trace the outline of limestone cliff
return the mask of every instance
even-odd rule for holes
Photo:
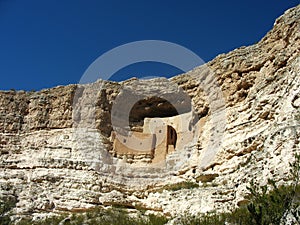
[[[300,5],[289,10],[275,22],[274,27],[261,41],[254,45],[237,49],[227,54],[220,55],[210,62],[203,66],[169,80],[157,79],[145,82],[134,79],[120,83],[101,81],[86,85],[72,85],[43,90],[38,92],[10,91],[0,91],[0,195],[17,199],[15,215],[38,215],[51,212],[83,210],[92,207],[118,204],[133,208],[137,207],[157,211],[174,216],[187,212],[192,213],[229,210],[245,203],[245,196],[249,194],[246,188],[252,178],[259,184],[264,184],[268,178],[273,178],[280,184],[289,182],[286,178],[289,172],[289,163],[293,158],[293,154],[300,151],[300,9]],[[152,116],[173,116],[194,109],[201,126],[196,142],[192,142],[179,152],[188,158],[183,163],[171,170],[163,169],[146,164],[130,163],[111,155],[112,143],[110,137],[113,127],[112,113],[114,104],[124,87],[144,96],[151,96],[151,88],[155,87],[161,98],[146,98],[131,112],[130,127],[139,131],[142,118]],[[202,166],[201,162],[205,149],[211,146],[211,136],[217,124],[223,121],[225,125],[216,155],[207,165]],[[212,102],[218,101],[219,95],[208,97],[211,81],[205,78],[212,72],[215,82],[222,92],[223,105],[213,108]],[[196,188],[173,191],[166,189],[169,185],[189,181],[200,185]],[[167,157],[167,165],[173,165],[181,156],[176,151]],[[96,94],[96,101],[90,97],[95,87],[101,87]],[[182,90],[191,100],[191,106],[184,94],[180,94]],[[165,85],[166,82],[173,82],[175,86]],[[225,117],[220,117],[220,112],[224,113]],[[87,117],[87,121],[83,121],[83,115]],[[89,126],[88,121],[92,121],[93,126]],[[172,107],[168,102],[175,102]]]

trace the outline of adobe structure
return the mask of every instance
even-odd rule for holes
[[[120,134],[119,132],[113,131],[111,136],[111,140],[113,143],[113,148],[111,152],[115,157],[124,159],[129,163],[139,162],[150,163],[158,163],[164,161],[167,155],[177,150],[182,150],[186,144],[191,142],[197,129],[193,128],[193,121],[194,121],[192,112],[169,117],[158,117],[150,118],[148,117],[144,118],[144,124],[141,132],[137,131],[130,131],[125,134]]]

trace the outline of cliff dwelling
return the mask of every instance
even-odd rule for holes
[[[111,135],[111,141],[113,145],[111,152],[113,156],[124,160],[128,163],[142,162],[145,163],[157,163],[165,160],[167,155],[179,149],[183,149],[186,144],[191,141],[193,134],[195,131],[191,129],[194,119],[189,107],[185,109],[190,111],[179,114],[173,105],[164,99],[156,97],[151,97],[151,98],[140,100],[132,107],[129,118],[130,126],[126,131],[119,132],[113,131]]]

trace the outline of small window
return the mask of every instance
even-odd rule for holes
[[[126,143],[126,139],[123,139],[123,143]]]
[[[162,133],[162,130],[159,130],[159,133]]]
[[[189,123],[188,130],[191,131],[192,131],[192,125],[193,124]]]

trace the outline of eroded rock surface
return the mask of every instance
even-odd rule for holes
[[[245,198],[249,193],[246,188],[252,178],[259,184],[265,184],[268,178],[273,178],[280,184],[288,183],[289,163],[293,158],[293,153],[300,152],[300,5],[289,10],[275,22],[274,27],[261,41],[252,46],[239,48],[227,54],[220,55],[206,65],[171,79],[169,82],[175,83],[189,96],[198,118],[204,121],[201,133],[196,143],[191,144],[169,156],[167,165],[174,163],[181,153],[188,155],[188,159],[174,170],[163,169],[149,165],[129,165],[110,156],[111,143],[109,138],[112,130],[111,113],[115,99],[124,86],[131,87],[139,93],[147,95],[150,87],[161,87],[162,94],[169,95],[178,91],[162,84],[164,80],[151,80],[139,87],[135,87],[135,79],[119,83],[101,81],[88,85],[72,85],[43,90],[38,92],[8,91],[0,93],[0,195],[15,198],[17,202],[14,212],[17,216],[62,211],[77,211],[100,205],[106,206],[114,204],[147,209],[174,216],[188,212],[194,214],[215,211],[226,211],[246,203]],[[221,112],[225,113],[226,126],[216,155],[208,165],[202,166],[201,162],[215,128]],[[181,182],[193,182],[199,184],[197,188],[172,191],[169,186]],[[212,93],[208,74],[212,75],[222,92],[222,96]],[[135,113],[144,112],[141,107],[150,107],[154,103],[168,109],[165,101],[157,101],[151,100],[148,106],[145,100]],[[211,104],[218,101],[224,98],[224,105],[216,104],[214,109]],[[175,108],[185,107],[186,103],[183,99]],[[99,91],[95,93],[95,86]]]

